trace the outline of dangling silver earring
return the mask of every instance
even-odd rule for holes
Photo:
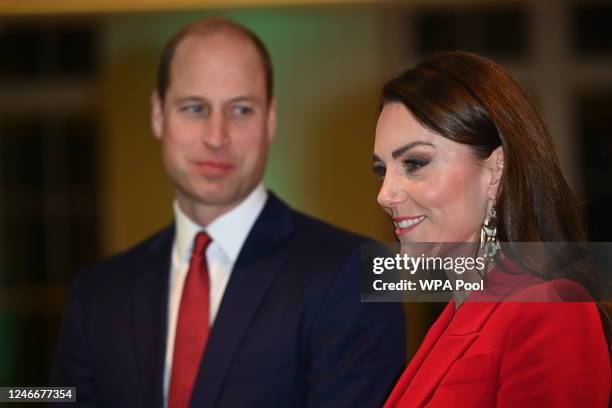
[[[487,260],[494,258],[500,249],[500,245],[497,236],[497,225],[496,202],[494,199],[491,208],[483,223],[481,230],[480,249],[484,249],[484,254]]]

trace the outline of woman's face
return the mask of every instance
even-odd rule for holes
[[[377,123],[374,152],[374,171],[384,179],[377,199],[378,203],[393,219],[396,234],[401,242],[476,242],[479,236],[480,228],[490,206],[490,200],[496,196],[502,166],[493,160],[499,160],[497,153],[502,152],[499,147],[486,161],[478,160],[468,145],[461,144],[436,134],[425,128],[414,119],[405,106],[399,103],[389,103],[383,108]]]

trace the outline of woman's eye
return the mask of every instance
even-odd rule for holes
[[[412,173],[417,171],[426,166],[429,162],[428,160],[420,159],[407,159],[402,163],[404,163],[404,167],[408,173]]]
[[[386,171],[386,167],[383,165],[378,164],[374,164],[372,168],[372,172],[377,176],[381,178],[384,178]]]

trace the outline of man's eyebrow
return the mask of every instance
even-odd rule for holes
[[[373,154],[373,158],[372,160],[376,162],[382,162],[382,160],[377,154]]]
[[[261,102],[260,98],[259,98],[255,96],[243,95],[245,96],[240,96],[233,98],[232,98],[227,102],[230,103],[245,102],[249,102],[257,104],[260,104]]]
[[[179,104],[189,102],[197,102],[202,103],[200,102],[205,102],[205,99],[197,96],[183,96],[185,97],[180,97],[176,98],[173,102],[173,104]]]
[[[186,96],[180,96],[176,98],[172,101],[172,104],[177,105],[193,102],[198,103],[208,103],[207,99],[199,96],[191,95]],[[230,104],[242,102],[248,102],[257,105],[263,104],[262,103],[261,99],[255,96],[243,95],[232,98],[225,102],[226,103]]]
[[[433,147],[435,147],[432,143],[421,141],[417,141],[405,145],[397,149],[392,152],[392,156],[395,160],[396,159],[414,147],[422,145]]]

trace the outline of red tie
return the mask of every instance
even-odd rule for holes
[[[176,329],[170,388],[168,403],[168,408],[184,408],[188,407],[206,344],[209,332],[209,278],[205,252],[212,239],[204,232],[199,232],[195,238],[189,268],[182,293]]]

